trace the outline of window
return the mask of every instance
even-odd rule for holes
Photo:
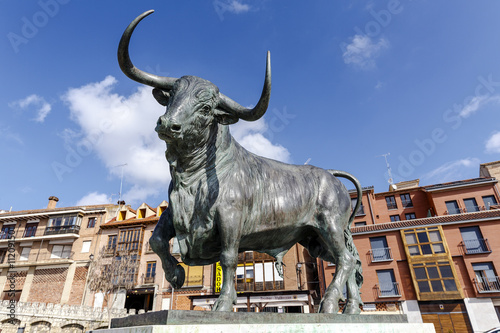
[[[0,249],[0,264],[4,263],[5,258],[7,253],[7,249]]]
[[[397,209],[397,205],[394,196],[387,196],[389,197],[385,197],[387,206],[388,210]]]
[[[138,218],[141,219],[146,217],[146,208],[142,208],[138,210]]]
[[[72,253],[71,252],[72,245],[53,245],[50,259],[66,259],[70,258]]]
[[[183,263],[179,264],[184,268],[185,272],[185,277],[186,275],[185,282],[182,288],[189,287],[202,287],[203,285],[203,266],[188,266]]]
[[[153,262],[147,262],[146,273],[146,275],[144,279],[144,283],[146,284],[150,283],[154,283],[156,272],[156,261],[151,261]]]
[[[399,288],[398,284],[395,279],[393,270],[392,269],[388,270],[380,270],[376,271],[379,283],[378,288],[378,297],[396,297],[400,296]]]
[[[488,196],[483,196],[483,201],[486,209],[490,209],[490,207],[498,204],[496,199],[494,195],[490,195]]]
[[[23,261],[27,261],[29,258],[29,254],[31,250],[31,248],[29,247],[22,247],[21,250],[20,259],[18,260]]]
[[[90,252],[91,242],[92,241],[83,241],[82,246],[81,254],[82,253],[86,253]]]
[[[458,204],[456,200],[452,200],[454,201],[447,201],[445,202],[447,209],[448,214],[459,214],[460,212],[460,210]]]
[[[236,288],[237,292],[249,291],[284,290],[284,282],[283,278],[279,276],[275,266],[275,259],[269,255],[257,252],[247,251],[238,255],[238,264],[236,273],[237,277],[236,282]],[[304,264],[303,263],[297,265],[296,269],[305,269]]]
[[[60,234],[67,233],[77,233],[79,232],[82,219],[82,215],[68,215],[66,216],[60,216],[54,217],[49,219],[44,235]]]
[[[390,218],[391,222],[401,221],[400,220],[400,216],[398,215],[391,215]]]
[[[156,261],[152,262],[148,262],[147,264],[146,277],[153,277],[155,276],[156,268]]]
[[[386,237],[384,236],[380,236],[382,237],[376,237],[370,238],[371,249],[370,252],[372,262],[387,261],[392,259],[390,248],[388,247]]]
[[[464,203],[466,211],[467,212],[474,212],[479,211],[479,208],[475,199],[476,198],[466,198],[468,199],[464,199]]]
[[[413,207],[413,204],[409,193],[405,193],[407,194],[402,194],[400,195],[402,203],[402,205],[404,208],[408,208]]]
[[[122,221],[126,219],[126,215],[127,211],[120,211],[118,215],[117,221]]]
[[[113,251],[116,247],[117,241],[117,235],[110,235],[109,234],[108,239],[107,249],[110,250],[112,249]]]
[[[14,234],[14,230],[15,226],[14,225],[11,225],[7,226],[3,226],[1,231],[0,238],[1,239],[10,239]]]
[[[88,221],[87,228],[93,228],[95,227],[96,219],[95,217],[91,217],[93,218],[89,218]]]
[[[365,226],[367,225],[366,221],[361,221],[359,222],[355,222],[354,225],[356,227]]]
[[[441,261],[439,262],[416,263],[412,265],[413,270],[420,293],[441,292],[457,292],[457,286],[453,272],[449,262],[447,261]]]
[[[406,213],[405,215],[405,219],[408,220],[416,219],[416,217],[415,213]]]
[[[158,207],[158,209],[157,216],[161,216],[163,212],[164,212],[167,207],[165,206],[162,206]]]
[[[478,226],[473,226],[471,227],[464,227],[460,228],[461,236],[462,234],[464,252],[467,254],[486,253],[490,252],[488,244],[486,239],[484,239]]]
[[[444,246],[440,232],[438,227],[430,227],[426,228],[420,228],[408,230],[404,231],[406,243],[408,248],[408,251],[411,256],[422,255],[438,254],[446,252]]]
[[[473,263],[472,266],[475,273],[476,277],[475,281],[478,292],[483,292],[500,291],[500,282],[494,271],[492,262],[487,262],[483,263]]]
[[[360,203],[360,205],[357,210],[355,216],[359,216],[366,215],[364,211],[364,207],[362,203]],[[351,198],[351,205],[352,209],[354,209],[358,199],[356,198]]]
[[[135,251],[139,249],[139,245],[142,239],[142,228],[134,228],[132,229],[124,229],[120,230],[120,233],[118,239],[118,251]]]
[[[27,223],[27,224],[24,231],[23,237],[33,237],[35,236],[38,224],[38,222],[34,223]]]

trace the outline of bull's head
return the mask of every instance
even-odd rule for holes
[[[128,48],[131,35],[139,22],[145,17],[151,14],[153,9],[142,14],[132,21],[123,34],[118,49],[118,58],[121,70],[132,80],[154,87],[153,95],[160,104],[166,106],[166,113],[158,119],[156,130],[160,138],[168,143],[180,140],[185,142],[200,143],[207,137],[210,130],[210,124],[214,124],[214,120],[219,123],[225,125],[234,123],[241,119],[248,121],[254,121],[263,116],[267,109],[270,97],[271,85],[270,55],[268,51],[264,87],[259,101],[253,109],[246,108],[219,92],[218,88],[213,83],[195,76],[185,76],[178,79],[169,77],[163,77],[141,71],[132,64],[129,55]]]

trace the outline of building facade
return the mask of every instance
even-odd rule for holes
[[[418,180],[391,185],[388,192],[374,193],[373,188],[364,188],[362,194],[362,209],[358,210],[351,230],[362,261],[364,283],[361,290],[364,303],[363,312],[405,312],[413,322],[433,322],[437,332],[462,332],[483,331],[500,325],[500,285],[497,271],[500,267],[500,243],[496,242],[495,236],[500,234],[500,199],[495,171],[499,171],[500,161],[480,165],[480,178],[426,186],[419,186]],[[324,281],[322,288],[330,282],[335,271],[335,265],[320,262],[324,269],[320,275]],[[351,199],[356,200],[354,191]]]

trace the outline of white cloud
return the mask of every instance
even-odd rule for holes
[[[486,152],[489,153],[500,153],[500,132],[494,132],[486,142]]]
[[[475,96],[471,99],[469,103],[465,105],[459,113],[460,117],[466,118],[472,114],[476,112],[487,104],[491,102],[500,103],[500,96],[496,95],[494,96],[490,96],[484,95],[482,96]]]
[[[17,107],[23,110],[33,106],[36,110],[36,117],[31,120],[42,123],[51,110],[51,106],[44,98],[39,96],[33,93],[32,95],[20,100],[9,103],[9,107]]]
[[[107,194],[95,192],[91,192],[86,195],[79,200],[77,201],[76,206],[94,205],[103,204],[108,204],[110,203],[110,199]]]
[[[284,162],[290,162],[290,154],[288,150],[282,146],[274,144],[268,139],[264,135],[268,129],[268,126],[263,117],[255,122],[248,122],[240,120],[239,122],[231,126],[231,132],[236,140],[245,148],[251,152],[258,155]]]
[[[68,90],[62,98],[69,106],[71,117],[79,127],[78,131],[67,129],[60,135],[66,144],[74,147],[80,145],[98,156],[107,168],[109,173],[118,179],[121,177],[122,168],[116,166],[127,164],[123,169],[123,193],[122,198],[129,204],[138,204],[147,201],[148,197],[155,195],[162,195],[166,198],[170,180],[169,165],[165,158],[165,143],[159,139],[154,129],[158,118],[165,112],[164,107],[158,104],[151,94],[151,88],[142,86],[134,93],[129,96],[124,96],[117,94],[112,91],[117,82],[112,76],[108,76],[103,81]],[[234,137],[247,149],[257,154],[282,161],[289,161],[290,155],[286,148],[273,144],[264,135],[268,127],[263,118],[255,122],[248,122],[242,121],[230,127]]]
[[[165,143],[159,139],[154,130],[158,117],[164,113],[164,108],[156,102],[151,93],[151,88],[142,86],[134,93],[129,96],[122,96],[112,92],[113,88],[117,81],[114,77],[108,76],[101,82],[93,83],[77,88],[70,89],[62,98],[69,106],[71,118],[80,126],[79,133],[72,130],[67,130],[61,135],[67,144],[71,142],[78,144],[93,152],[103,161],[109,173],[117,178],[121,177],[122,168],[115,167],[124,163],[128,166],[123,167],[124,191],[122,198],[128,203],[132,204],[146,201],[147,196],[156,193],[162,193],[167,196],[168,183],[170,179],[168,163],[165,158]],[[131,185],[132,189],[126,190]]]
[[[442,183],[462,179],[464,174],[467,170],[463,169],[477,168],[480,163],[480,160],[476,158],[466,158],[456,161],[448,162],[429,172],[424,175],[422,179],[428,182]]]
[[[227,3],[227,10],[233,13],[238,14],[246,12],[250,10],[250,6],[246,4],[241,3],[241,2],[236,0],[232,0]]]
[[[389,43],[385,38],[381,38],[375,43],[369,36],[365,35],[355,35],[352,39],[351,43],[346,46],[343,55],[344,62],[347,64],[351,64],[362,69],[369,69],[374,67],[375,65],[374,59],[379,55],[382,50],[389,47]]]

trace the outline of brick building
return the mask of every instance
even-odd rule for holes
[[[480,178],[419,187],[419,180],[403,182],[391,185],[388,192],[374,193],[373,187],[364,188],[362,194],[362,207],[358,211],[351,230],[362,261],[364,283],[361,290],[364,303],[364,312],[372,311],[399,312],[406,313],[412,322],[434,322],[437,332],[462,332],[482,331],[500,325],[500,282],[497,271],[500,267],[500,244],[494,237],[500,234],[500,198],[497,178],[500,170],[500,161],[480,165]],[[322,292],[329,283],[335,271],[335,265],[319,262],[323,269],[320,275]],[[356,200],[355,195],[352,191],[352,199]]]
[[[77,317],[73,320],[71,315],[49,319],[47,316],[28,315],[32,312],[44,313],[45,309],[52,309],[47,314],[70,309],[72,313],[85,312],[81,307],[85,301],[86,293],[85,288],[90,256],[98,242],[98,235],[97,231],[105,219],[109,205],[81,206],[56,208],[58,198],[51,196],[46,209],[5,212],[0,213],[0,282],[3,304],[16,303],[16,312],[20,317],[18,326],[49,327],[55,332],[64,328],[82,330],[99,326],[99,320],[90,321],[84,318],[95,318],[91,315]],[[3,330],[16,329],[18,327],[4,327],[5,321],[8,321],[8,310],[2,306],[0,310],[0,318]],[[31,304],[37,304],[36,309]]]

